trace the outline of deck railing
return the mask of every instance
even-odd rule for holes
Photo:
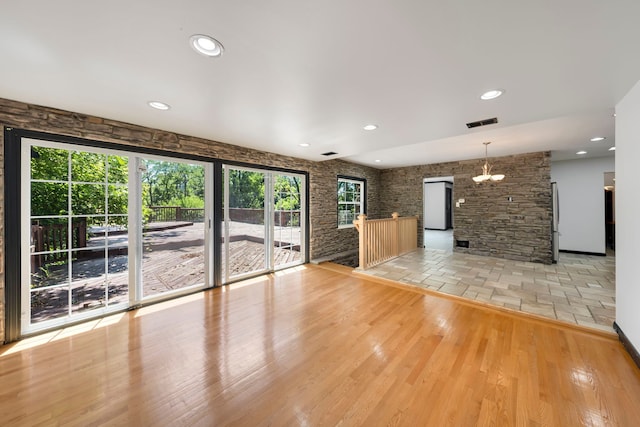
[[[147,207],[151,210],[151,215],[148,222],[172,222],[176,221],[199,222],[204,221],[204,208],[184,208],[177,206],[151,206]]]
[[[359,232],[359,269],[366,269],[382,263],[396,257],[417,249],[417,217],[399,217],[398,213],[393,212],[391,219],[367,220],[365,215],[359,215],[357,220],[352,221]]]
[[[31,256],[32,271],[47,263],[66,260],[68,256],[66,250],[69,249],[69,228],[68,224],[52,224],[42,225],[36,223],[31,225],[31,252],[36,254]],[[73,222],[71,230],[72,234],[71,243],[73,249],[87,247],[87,224],[86,219],[82,218]]]

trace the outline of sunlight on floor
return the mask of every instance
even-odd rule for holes
[[[227,285],[222,287],[222,292],[228,292],[237,289],[263,282],[268,281],[271,275],[262,275],[254,278],[244,280]],[[276,277],[280,277],[307,269],[307,267],[303,265],[294,267],[288,268],[272,273],[272,275]]]
[[[118,313],[99,319],[89,321],[57,330],[40,334],[35,336],[26,338],[14,343],[8,344],[4,347],[0,357],[10,355],[28,349],[63,339],[93,330],[119,323],[126,315],[126,313]]]
[[[97,319],[87,321],[60,329],[54,331],[42,333],[34,336],[25,338],[17,342],[5,345],[0,352],[0,357],[17,353],[21,351],[74,336],[83,333],[116,324],[123,320],[130,313],[126,312],[121,312]],[[176,298],[168,301],[164,301],[142,307],[134,311],[133,317],[136,318],[171,308],[197,301],[202,301],[205,296],[205,292],[198,292],[196,293]],[[241,288],[270,281],[270,275],[264,275],[223,286],[220,292],[229,292]],[[303,265],[276,271],[273,275],[279,277],[302,271],[308,268]]]
[[[190,303],[195,301],[199,301],[203,300],[204,296],[204,292],[197,292],[193,294],[180,297],[166,301],[160,302],[142,307],[136,310],[134,316],[136,318],[146,315],[154,313],[170,308]]]

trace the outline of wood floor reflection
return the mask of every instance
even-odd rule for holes
[[[477,425],[637,425],[640,421],[640,373],[615,337],[592,334],[499,311],[382,284],[315,266],[307,266],[179,299],[0,347],[0,418],[4,425],[119,425],[154,426],[361,425],[454,426]]]

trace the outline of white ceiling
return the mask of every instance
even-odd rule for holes
[[[640,0],[544,0],[524,2],[509,0],[408,1],[370,0],[276,1],[114,0],[107,2],[59,0],[3,1],[0,18],[0,97],[39,104],[313,160],[327,159],[319,154],[335,150],[340,158],[381,168],[484,157],[482,141],[490,140],[489,157],[553,149],[554,159],[576,158],[575,152],[584,148],[592,158],[613,154],[606,150],[615,143],[613,107],[640,78],[640,57],[638,53]],[[188,45],[189,36],[199,33],[211,35],[225,44],[225,55],[216,59],[200,56]],[[499,124],[468,130],[464,123],[497,116]],[[481,102],[479,95],[495,87],[507,90],[502,98]],[[155,111],[146,105],[153,99],[171,104],[170,111]],[[380,126],[376,131],[364,131],[361,127],[371,122]],[[601,143],[588,142],[592,136],[608,137]]]

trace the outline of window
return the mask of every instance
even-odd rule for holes
[[[353,227],[353,221],[360,214],[365,212],[365,201],[366,197],[365,190],[365,180],[354,178],[338,177],[338,188],[337,192],[338,206],[338,228],[342,228]]]

